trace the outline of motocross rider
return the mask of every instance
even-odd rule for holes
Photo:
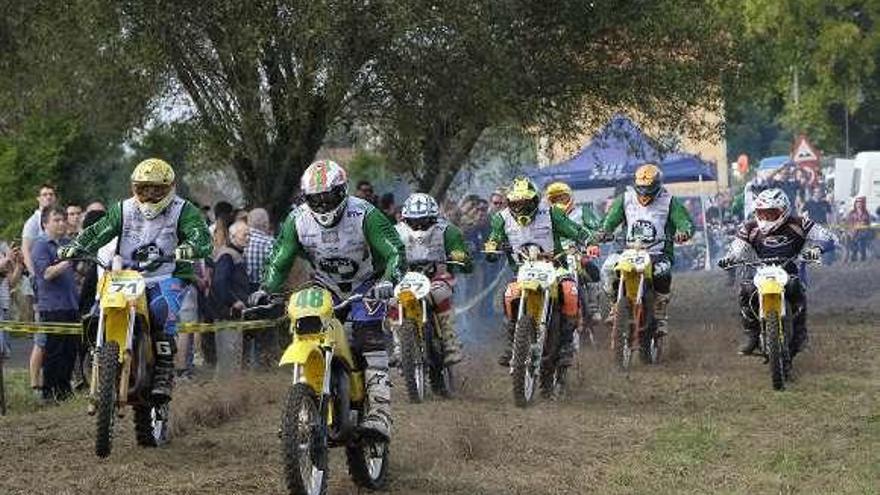
[[[755,219],[747,221],[741,225],[725,256],[717,262],[720,267],[727,268],[739,262],[771,258],[795,258],[799,256],[806,260],[818,260],[823,252],[832,249],[837,241],[834,234],[821,225],[807,218],[793,215],[789,198],[781,189],[766,189],[758,195],[754,202]],[[792,340],[790,350],[792,358],[802,349],[808,338],[806,323],[806,298],[804,289],[798,277],[798,268],[794,260],[783,266],[790,276],[785,292],[786,298],[794,309]],[[750,277],[742,281],[739,300],[741,311],[741,319],[745,338],[738,352],[746,356],[757,349],[760,324],[750,304],[756,289]]]
[[[300,182],[305,202],[289,214],[283,225],[263,272],[262,288],[248,298],[251,305],[261,304],[269,294],[281,291],[295,259],[302,256],[312,265],[314,279],[341,299],[356,293],[363,293],[372,288],[372,297],[383,300],[393,297],[393,282],[398,279],[405,264],[404,247],[394,227],[385,214],[366,201],[347,194],[347,173],[341,166],[329,159],[313,162],[305,171]],[[348,315],[352,317],[352,349],[357,359],[364,362],[368,407],[360,428],[389,439],[391,424],[391,399],[386,342],[383,327],[386,311],[384,301],[376,306],[366,301],[356,301],[349,307]]]
[[[190,202],[177,196],[175,190],[175,173],[171,166],[161,159],[152,158],[143,161],[136,166],[131,176],[132,197],[111,206],[106,215],[84,231],[59,254],[62,259],[75,257],[82,253],[94,254],[114,238],[119,237],[116,251],[122,258],[124,266],[131,266],[137,262],[148,262],[147,268],[144,272],[152,335],[156,357],[151,395],[157,402],[170,401],[173,385],[174,357],[176,351],[175,338],[181,303],[195,278],[192,263],[163,263],[150,267],[149,260],[172,255],[178,260],[193,260],[210,256],[212,249],[211,236],[200,210]]]
[[[694,226],[687,209],[663,187],[662,173],[659,167],[651,162],[640,166],[635,172],[634,185],[614,200],[604,218],[600,232],[602,237],[608,237],[619,225],[624,224],[627,242],[638,239],[656,243],[648,248],[653,264],[653,286],[655,293],[654,312],[658,335],[665,335],[668,330],[668,304],[671,296],[672,268],[674,257],[674,243],[684,243],[693,236]],[[606,293],[611,301],[616,301],[616,276],[613,269],[620,256],[613,254],[607,258],[602,267],[602,275]],[[610,320],[617,310],[616,304],[611,304]]]
[[[444,346],[444,361],[446,365],[458,364],[462,359],[462,345],[455,331],[452,307],[452,299],[454,279],[453,273],[471,273],[473,269],[472,260],[465,244],[461,230],[440,216],[439,207],[433,196],[422,193],[414,193],[405,200],[402,209],[402,220],[396,225],[396,229],[405,247],[407,261],[411,264],[430,262],[439,267],[434,274],[427,274],[432,280],[430,295],[435,311],[438,327]],[[392,356],[399,356],[399,343],[395,339],[395,351]],[[393,323],[397,321],[393,313],[390,318]],[[449,260],[462,264],[445,264]],[[396,308],[392,308],[392,313],[396,312]]]
[[[508,245],[514,253],[527,244],[538,245],[544,253],[555,254],[563,252],[562,240],[567,239],[584,245],[592,238],[591,231],[570,219],[563,210],[543,203],[535,185],[525,177],[515,178],[507,194],[508,206],[492,216],[490,233],[484,249],[490,253]],[[557,367],[564,369],[571,365],[573,354],[573,333],[578,323],[579,298],[578,289],[573,280],[563,279],[560,285],[562,323],[560,327],[560,345],[557,357]],[[509,366],[516,322],[515,301],[519,298],[520,290],[517,283],[509,284],[505,296],[506,328],[508,344],[498,361],[502,366]],[[509,256],[510,265],[515,265],[515,260]],[[491,261],[494,254],[486,257]]]
[[[585,204],[577,209],[575,204],[572,190],[569,185],[563,182],[553,182],[545,188],[545,196],[548,203],[561,209],[575,222],[581,224],[592,232],[599,229],[602,221],[589,205]],[[581,282],[582,296],[584,300],[583,308],[585,316],[597,321],[601,320],[598,297],[601,283],[599,269],[591,258],[599,257],[598,246],[586,254],[589,255],[581,258],[581,267],[579,267],[579,278]],[[571,242],[563,242],[563,247],[568,248]]]

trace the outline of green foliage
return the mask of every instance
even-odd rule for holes
[[[735,124],[743,122],[744,108],[757,104],[768,104],[777,109],[778,123],[791,133],[807,132],[821,148],[843,151],[844,134],[843,109],[847,110],[857,128],[861,119],[872,119],[877,107],[867,107],[863,104],[872,97],[865,94],[878,91],[873,81],[876,73],[876,61],[880,53],[880,38],[876,26],[880,18],[880,0],[747,0],[743,2],[719,2],[720,14],[737,38],[738,51],[744,64],[734,77],[729,77],[726,97],[730,119]]]
[[[4,199],[0,204],[0,235],[6,239],[20,237],[22,225],[36,207],[36,198],[39,185],[47,182],[55,183],[61,174],[61,165],[66,148],[76,137],[75,127],[68,121],[59,121],[36,120],[25,125],[21,132],[11,135],[0,136],[0,194]]]

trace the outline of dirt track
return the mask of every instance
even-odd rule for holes
[[[475,355],[459,374],[467,378],[458,399],[413,406],[397,401],[390,491],[396,493],[712,493],[880,493],[880,373],[878,321],[880,266],[869,269],[844,269],[818,273],[811,296],[811,349],[796,361],[798,380],[788,392],[771,392],[767,370],[754,358],[739,358],[732,353],[738,335],[732,294],[718,277],[678,276],[672,312],[675,335],[668,361],[655,369],[637,365],[628,378],[612,369],[607,350],[582,352],[569,397],[560,402],[541,402],[524,411],[512,407],[508,379],[491,354]],[[0,493],[283,493],[276,432],[285,375],[181,388],[175,401],[179,432],[172,446],[159,450],[136,449],[128,417],[121,423],[111,458],[98,461],[92,454],[92,423],[81,403],[0,419]],[[355,493],[339,455],[333,458],[331,493]],[[699,301],[691,308],[685,308],[684,301]],[[829,296],[819,302],[816,293]]]

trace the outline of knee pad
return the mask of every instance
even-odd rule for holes
[[[382,327],[382,322],[355,322],[352,327],[352,333],[353,347],[358,351],[365,354],[371,352],[386,352],[387,340]]]
[[[437,312],[446,312],[450,310],[452,306],[452,295],[453,291],[451,285],[445,281],[438,280],[431,283],[430,298]]]
[[[571,317],[577,317],[579,306],[579,293],[577,285],[573,280],[563,280],[561,284],[561,311],[564,316]]]
[[[504,295],[504,306],[506,315],[509,320],[514,320],[516,316],[515,302],[520,298],[521,292],[521,288],[517,282],[513,282],[507,285]]]

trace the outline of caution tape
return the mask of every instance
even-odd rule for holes
[[[178,332],[187,334],[204,333],[211,333],[221,331],[238,331],[263,330],[275,328],[282,319],[273,319],[271,320],[236,321],[227,321],[211,323],[185,322],[179,325]],[[82,324],[71,322],[33,322],[1,321],[0,326],[0,331],[12,333],[19,333],[32,334],[41,333],[59,335],[82,335]]]

